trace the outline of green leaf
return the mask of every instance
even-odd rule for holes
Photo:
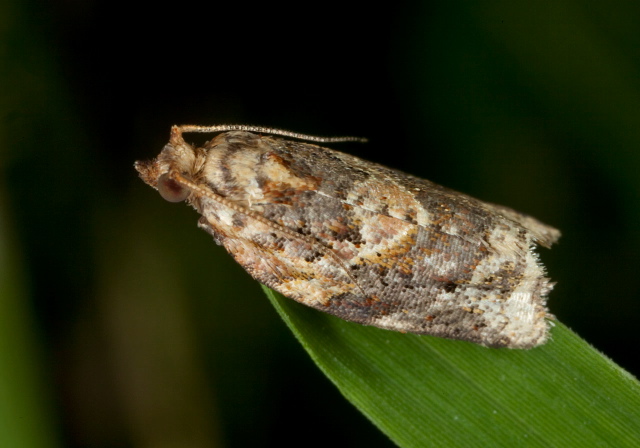
[[[22,260],[10,222],[4,186],[0,181],[0,447],[46,448],[58,446],[51,411],[50,395],[44,383],[40,349],[35,332],[35,326],[29,308],[30,299],[22,270]]]
[[[398,445],[404,447],[445,446],[509,446],[560,446],[565,447],[636,446],[640,437],[640,386],[637,380],[594,349],[559,322],[552,330],[552,340],[543,346],[530,350],[491,349],[469,343],[388,331],[347,322],[289,300],[265,287],[265,292],[282,317],[319,367],[351,402]]]

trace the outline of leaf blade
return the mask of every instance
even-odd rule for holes
[[[303,306],[264,287],[267,295],[285,321],[320,368],[350,401],[397,444],[404,447],[430,446],[631,446],[640,436],[640,386],[637,380],[594,349],[563,325],[558,323],[552,331],[554,340],[543,346],[529,351],[488,349],[471,343],[398,333],[353,324]]]

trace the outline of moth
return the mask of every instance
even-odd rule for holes
[[[531,348],[544,343],[548,338],[551,316],[546,307],[546,297],[553,286],[533,249],[536,244],[549,247],[561,236],[559,231],[533,218],[502,206],[488,203],[399,171],[315,144],[355,139],[351,138],[326,139],[273,129],[238,125],[215,126],[173,126],[168,143],[156,159],[134,164],[141,178],[170,202],[186,201],[200,213],[199,226],[211,234],[254,279],[294,300],[349,321],[395,331],[415,333],[474,342],[488,347]],[[216,133],[216,137],[198,148],[182,139],[185,132]]]

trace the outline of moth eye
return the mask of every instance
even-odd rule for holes
[[[185,200],[189,194],[189,189],[184,187],[165,173],[158,178],[157,185],[158,191],[162,197],[166,200],[170,202],[180,202]]]

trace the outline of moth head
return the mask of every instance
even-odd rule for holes
[[[189,197],[191,190],[187,184],[197,169],[198,160],[197,151],[193,146],[185,142],[178,130],[174,126],[169,143],[163,149],[156,159],[148,161],[138,161],[134,165],[144,182],[155,188],[166,201],[173,202],[180,202],[185,200]]]
[[[165,173],[160,175],[157,181],[157,188],[162,198],[170,202],[183,202],[189,195],[190,189],[180,183],[171,177],[169,173]]]

